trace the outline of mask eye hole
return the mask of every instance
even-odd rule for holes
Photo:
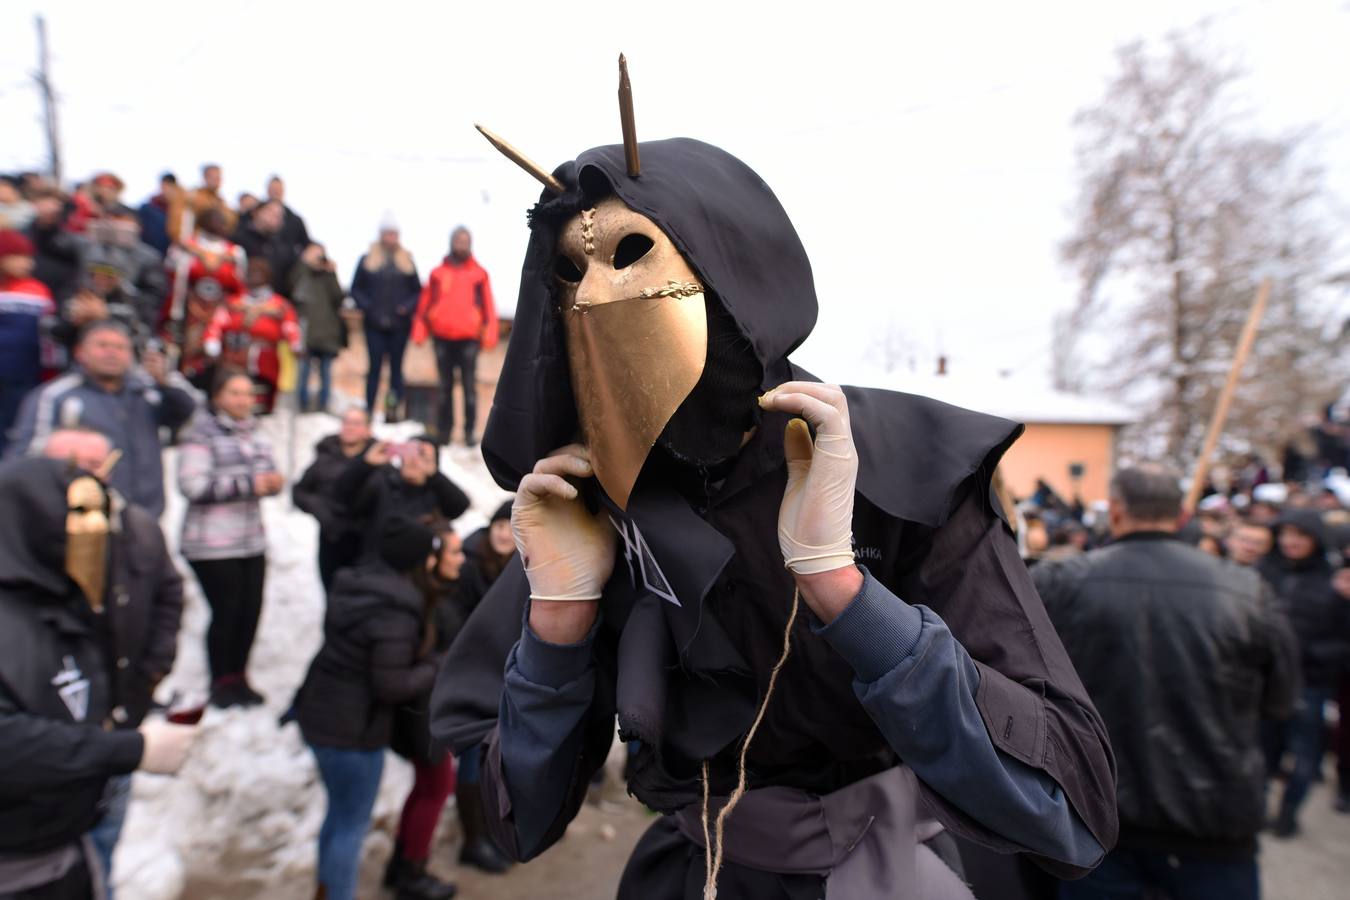
[[[625,236],[619,243],[614,254],[614,269],[621,269],[631,266],[647,254],[654,247],[654,240],[644,235],[635,233]]]
[[[583,277],[581,270],[565,255],[559,254],[556,259],[554,268],[556,276],[562,280],[569,283],[580,283]]]

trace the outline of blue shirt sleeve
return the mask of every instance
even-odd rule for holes
[[[1106,852],[1073,809],[1060,786],[1048,774],[1011,757],[993,746],[976,702],[980,672],[966,651],[932,610],[903,602],[862,567],[865,582],[857,597],[827,626],[813,626],[855,670],[854,692],[895,751],[926,785],[981,825],[1036,854],[1077,866],[1092,867]]]

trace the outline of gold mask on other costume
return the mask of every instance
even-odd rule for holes
[[[110,526],[107,511],[107,495],[104,488],[95,477],[81,475],[71,482],[67,491],[66,543],[65,566],[66,573],[81,589],[90,606],[96,611],[102,611],[107,565],[107,555]]]
[[[625,510],[635,481],[656,439],[699,381],[706,363],[707,333],[704,287],[670,239],[652,220],[632,210],[613,196],[571,218],[559,238],[556,272],[572,382],[579,421],[597,478],[613,502]]]

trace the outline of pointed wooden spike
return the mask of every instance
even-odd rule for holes
[[[566,188],[557,178],[524,155],[512,145],[481,124],[475,124],[475,128],[500,152],[541,183],[547,189],[556,194],[560,195],[566,192]]]

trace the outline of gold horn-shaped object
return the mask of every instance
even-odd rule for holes
[[[480,124],[475,124],[475,128],[498,150],[537,180],[547,189],[552,192],[560,195],[566,192],[566,188],[558,179],[528,158],[513,146],[487,128]]]
[[[630,177],[640,176],[640,160],[635,125],[634,108],[631,84],[627,67],[626,57],[621,53],[619,59],[620,80],[618,94],[627,173]]]

